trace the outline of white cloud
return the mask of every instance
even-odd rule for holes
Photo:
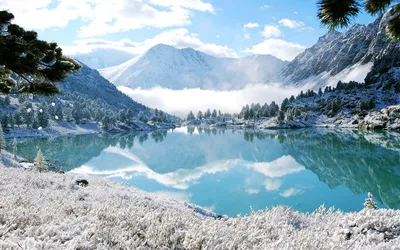
[[[254,28],[258,28],[259,26],[259,24],[257,23],[248,23],[244,25],[244,28],[250,28],[248,29]]]
[[[245,32],[244,37],[245,39],[249,40],[251,38],[249,33],[247,32]]]
[[[97,49],[113,49],[126,52],[135,55],[143,54],[149,49],[154,46],[161,43],[173,46],[177,48],[185,48],[190,47],[208,54],[219,57],[237,57],[236,52],[228,47],[219,45],[212,43],[205,43],[200,40],[197,34],[191,33],[186,29],[182,28],[162,32],[154,37],[140,42],[136,42],[126,39],[114,42],[101,39],[84,39],[75,41],[73,46],[63,46],[65,53],[72,56],[90,53]]]
[[[294,59],[297,55],[303,52],[303,51],[307,48],[301,45],[289,42],[279,39],[274,39],[270,38],[272,39],[268,39],[263,42],[245,50],[243,51],[246,52],[256,54],[269,54],[281,59],[290,61]]]
[[[280,37],[282,34],[279,28],[275,26],[271,25],[266,25],[261,33],[265,38]]]
[[[281,193],[280,192],[280,196],[287,198],[293,196],[303,193],[303,190],[294,188],[290,188],[286,190]]]
[[[266,9],[270,8],[270,6],[266,4],[265,4],[261,6],[261,9]]]
[[[264,182],[264,185],[267,191],[273,191],[279,189],[282,184],[280,180],[268,179],[267,178]]]
[[[301,89],[290,87],[283,87],[277,84],[271,85],[260,84],[258,85],[247,85],[244,89],[229,91],[221,91],[194,89],[172,90],[158,87],[151,89],[132,89],[125,87],[119,87],[120,90],[135,100],[143,104],[152,108],[158,108],[170,113],[184,118],[188,113],[191,110],[197,113],[198,110],[203,110],[210,108],[232,113],[239,112],[242,107],[251,103],[262,103],[276,101],[279,105],[283,99],[289,96],[298,94]]]
[[[149,0],[150,3],[165,7],[183,7],[185,8],[192,9],[200,11],[205,11],[209,12],[214,13],[215,11],[214,7],[209,3],[204,3],[203,1],[199,0]]]
[[[52,0],[0,0],[0,9],[8,10],[14,14],[16,23],[27,29],[36,29],[40,30],[55,27],[66,27],[70,21],[76,20],[82,18],[88,18],[92,8],[88,2],[89,1],[75,0],[60,0],[56,7],[50,9],[48,7],[52,2]]]
[[[281,19],[279,22],[279,24],[283,26],[291,29],[295,29],[300,28],[305,26],[306,25],[302,22],[297,21],[288,19]]]
[[[139,0],[101,0],[96,2],[96,4],[93,8],[90,19],[90,23],[80,28],[79,33],[79,37],[90,37],[104,35],[108,33],[122,32],[149,27],[163,28],[177,26],[183,26],[191,24],[189,10],[178,6],[173,6],[167,10],[159,10],[146,4]]]
[[[190,18],[191,14],[190,10],[214,12],[214,8],[211,4],[198,0],[149,0],[152,6],[142,0],[38,0],[2,0],[0,3],[0,9],[7,9],[14,13],[15,17],[15,22],[25,28],[41,30],[51,28],[62,28],[67,26],[72,20],[81,20],[86,24],[79,29],[79,36],[83,38],[98,36],[110,33],[121,32],[148,27],[164,28],[171,27],[183,26],[191,24]]]
[[[245,192],[249,194],[258,194],[260,191],[261,190],[255,189],[245,189]]]
[[[289,156],[283,156],[274,161],[270,162],[263,162],[253,163],[246,166],[247,167],[264,175],[267,177],[272,178],[280,177],[295,173],[297,173],[304,170],[305,168],[294,160],[291,156],[287,155]],[[279,184],[275,183],[275,187]]]

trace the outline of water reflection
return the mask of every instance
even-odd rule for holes
[[[139,187],[145,190],[164,194],[187,200],[213,209],[217,212],[232,215],[247,213],[250,206],[259,209],[279,204],[289,205],[303,211],[312,211],[322,203],[348,211],[361,209],[366,192],[372,192],[381,205],[393,208],[400,208],[400,138],[398,133],[380,132],[339,131],[311,129],[288,131],[239,131],[193,128],[179,128],[172,131],[156,131],[149,134],[99,135],[68,137],[64,138],[27,140],[19,142],[18,148],[21,155],[32,160],[36,153],[36,147],[41,148],[47,158],[70,172],[98,175]]]

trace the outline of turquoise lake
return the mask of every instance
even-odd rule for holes
[[[157,131],[153,133],[89,135],[43,139],[21,139],[18,143],[18,154],[31,160],[35,157],[38,147],[42,150],[47,160],[64,171],[80,174],[89,174],[105,177],[111,180],[125,183],[143,190],[162,194],[200,205],[217,213],[232,216],[249,214],[251,206],[254,211],[278,205],[287,205],[304,212],[312,212],[322,204],[345,211],[360,211],[369,191],[373,194],[380,207],[400,209],[400,133],[380,132],[365,132],[346,130],[337,131],[328,129],[283,130],[259,131],[240,131],[209,129],[205,130],[194,128],[179,128],[172,131]]]

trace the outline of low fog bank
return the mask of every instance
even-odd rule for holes
[[[278,84],[268,85],[259,84],[255,85],[247,85],[244,89],[229,91],[203,90],[198,88],[194,89],[173,90],[159,87],[148,89],[142,89],[140,88],[132,89],[122,86],[117,88],[129,96],[136,101],[141,103],[149,107],[160,109],[174,115],[184,118],[190,110],[196,113],[200,110],[205,111],[207,108],[219,110],[223,112],[235,113],[240,112],[241,108],[247,104],[256,103],[265,104],[274,101],[279,105],[287,97],[292,95],[297,96],[301,90],[306,90],[307,88],[284,87]]]

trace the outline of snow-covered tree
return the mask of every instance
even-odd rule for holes
[[[195,117],[192,111],[191,110],[187,116],[187,121],[195,120]]]
[[[203,119],[203,115],[202,111],[199,111],[197,114],[197,118],[198,120],[202,120]]]
[[[368,192],[368,198],[366,198],[364,204],[363,204],[365,208],[372,209],[378,209],[377,203],[374,200],[373,202],[373,197],[372,193]]]
[[[34,170],[37,172],[41,173],[46,171],[47,170],[46,161],[43,154],[40,149],[39,149],[36,156],[34,160]]]

